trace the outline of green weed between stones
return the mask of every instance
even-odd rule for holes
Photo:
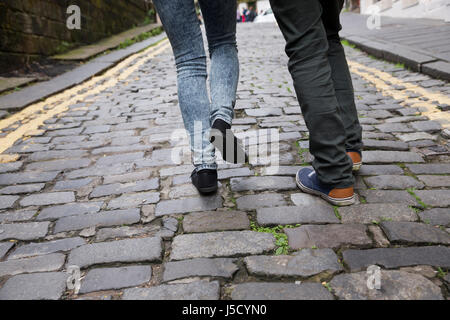
[[[338,207],[339,206],[333,206],[335,216],[340,220],[342,220],[342,218],[339,212]]]
[[[250,226],[252,231],[267,233],[269,233],[273,235],[276,241],[277,248],[275,254],[278,255],[288,254],[290,249],[288,242],[288,238],[286,234],[283,232],[285,228],[293,228],[301,226],[299,225],[301,224],[294,225],[296,226],[291,225],[287,225],[283,226],[280,225],[275,227],[270,228],[268,227],[261,227],[257,226],[254,222],[251,222]]]
[[[164,31],[162,27],[157,27],[147,32],[141,34],[131,39],[128,39],[122,42],[118,47],[118,49],[123,49],[132,45],[138,42],[140,42],[149,38],[160,34]]]
[[[415,193],[415,188],[409,188],[405,190],[407,191],[407,192],[416,199],[417,202],[425,209],[431,207],[431,206],[424,203]]]

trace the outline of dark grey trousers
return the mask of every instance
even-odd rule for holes
[[[271,5],[280,28],[286,40],[286,52],[289,58],[288,67],[293,79],[296,92],[310,136],[310,152],[314,157],[313,166],[318,176],[320,182],[339,188],[344,188],[354,185],[351,159],[346,155],[346,151],[360,150],[362,146],[361,131],[354,102],[353,88],[348,67],[338,33],[340,29],[339,14],[342,7],[342,1],[336,0],[271,0]]]

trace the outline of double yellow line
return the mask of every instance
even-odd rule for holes
[[[5,119],[0,121],[0,130],[7,128],[17,122],[22,122],[27,119],[32,119],[27,122],[20,125],[17,129],[0,139],[0,154],[8,149],[19,139],[37,132],[39,128],[45,121],[66,111],[69,106],[81,101],[88,96],[97,94],[108,88],[115,86],[118,82],[126,79],[134,72],[150,59],[161,53],[170,46],[168,40],[163,40],[156,45],[149,48],[140,53],[135,54],[127,58],[101,75],[95,77],[83,83],[52,96],[41,102],[28,106],[23,110]],[[0,155],[0,162],[14,161],[17,156]],[[55,105],[54,107],[47,110],[44,107]]]
[[[417,85],[412,83],[406,82],[383,71],[363,65],[354,61],[348,61],[351,72],[358,75],[375,86],[383,95],[392,97],[402,101],[400,104],[406,106],[420,108],[422,115],[427,116],[430,120],[434,120],[440,123],[443,128],[450,128],[450,114],[439,110],[436,105],[431,102],[436,101],[440,104],[445,104],[450,105],[450,97],[441,93],[436,92],[432,92]],[[420,97],[410,98],[407,91],[420,95]],[[395,86],[401,86],[406,89],[401,90],[395,89]],[[426,101],[419,99],[424,97],[428,99]]]

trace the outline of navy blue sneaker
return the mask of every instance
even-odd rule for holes
[[[324,185],[320,183],[314,170],[309,168],[303,168],[298,171],[296,178],[296,182],[298,186],[303,192],[319,196],[330,203],[337,206],[346,206],[351,205],[355,203],[355,197],[353,187],[343,188],[335,188]]]

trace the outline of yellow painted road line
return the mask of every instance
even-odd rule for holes
[[[131,56],[121,62],[101,75],[93,78],[79,85],[52,96],[41,102],[29,106],[23,110],[0,122],[0,130],[4,129],[16,122],[33,116],[37,116],[28,122],[19,126],[17,129],[0,139],[0,154],[8,149],[19,139],[27,135],[27,133],[35,131],[47,120],[67,110],[69,106],[81,101],[88,96],[99,93],[106,89],[116,85],[119,81],[124,80],[150,59],[161,53],[170,47],[168,40],[163,40],[157,46],[151,47],[140,53]],[[43,108],[53,104],[58,104],[52,109],[47,110]]]
[[[432,92],[415,84],[406,82],[383,71],[363,65],[354,61],[348,61],[351,72],[360,76],[374,85],[383,95],[392,97],[402,101],[400,104],[406,106],[420,108],[422,115],[427,116],[430,120],[434,120],[440,123],[443,128],[450,128],[450,113],[439,110],[436,105],[431,102],[436,101],[441,104],[450,104],[450,97],[441,93],[436,92]],[[407,91],[416,93],[428,99],[427,101],[409,97]],[[395,89],[395,85],[406,87],[402,90]]]

